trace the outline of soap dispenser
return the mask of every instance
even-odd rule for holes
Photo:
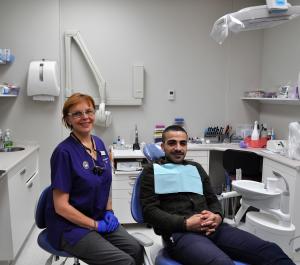
[[[251,135],[251,139],[252,141],[257,140],[259,140],[258,124],[258,123],[256,120],[254,123],[254,128]]]

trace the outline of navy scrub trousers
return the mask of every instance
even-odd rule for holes
[[[165,240],[167,250],[171,257],[177,261],[185,265],[234,265],[233,260],[239,260],[239,261],[254,265],[289,265],[296,264],[274,243],[265,241],[247,232],[223,223],[218,228],[214,233],[208,236],[193,232],[177,233],[172,233],[172,239],[168,240]]]

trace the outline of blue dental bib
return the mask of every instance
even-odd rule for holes
[[[157,164],[153,164],[154,172],[154,178],[155,194],[163,194],[183,192],[190,192],[199,194],[203,196],[203,187],[201,178],[198,171],[196,167],[192,165],[181,165],[169,163],[162,165]]]

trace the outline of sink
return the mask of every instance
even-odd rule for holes
[[[25,150],[25,148],[21,147],[12,147],[10,148],[0,148],[0,152],[13,152]]]
[[[248,180],[235,180],[233,181],[232,182],[232,186],[233,190],[237,191],[244,199],[249,200],[259,200],[270,199],[278,196],[282,193],[278,191],[271,191],[265,188],[265,184],[264,183]]]

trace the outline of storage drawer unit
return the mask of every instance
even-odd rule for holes
[[[24,159],[8,172],[0,181],[0,235],[1,233],[0,242],[0,260],[14,260],[34,224],[34,210],[36,201],[40,190],[39,183],[38,160],[38,151],[36,150]]]
[[[203,150],[200,151],[196,150],[188,150],[186,156],[186,160],[194,161],[200,164],[204,169],[209,176],[209,151]]]
[[[131,201],[132,191],[137,175],[141,173],[139,171],[129,172],[123,173],[125,172],[118,172],[113,173],[112,186],[112,203],[114,211],[120,222],[121,223],[135,223],[135,222],[131,215]]]

